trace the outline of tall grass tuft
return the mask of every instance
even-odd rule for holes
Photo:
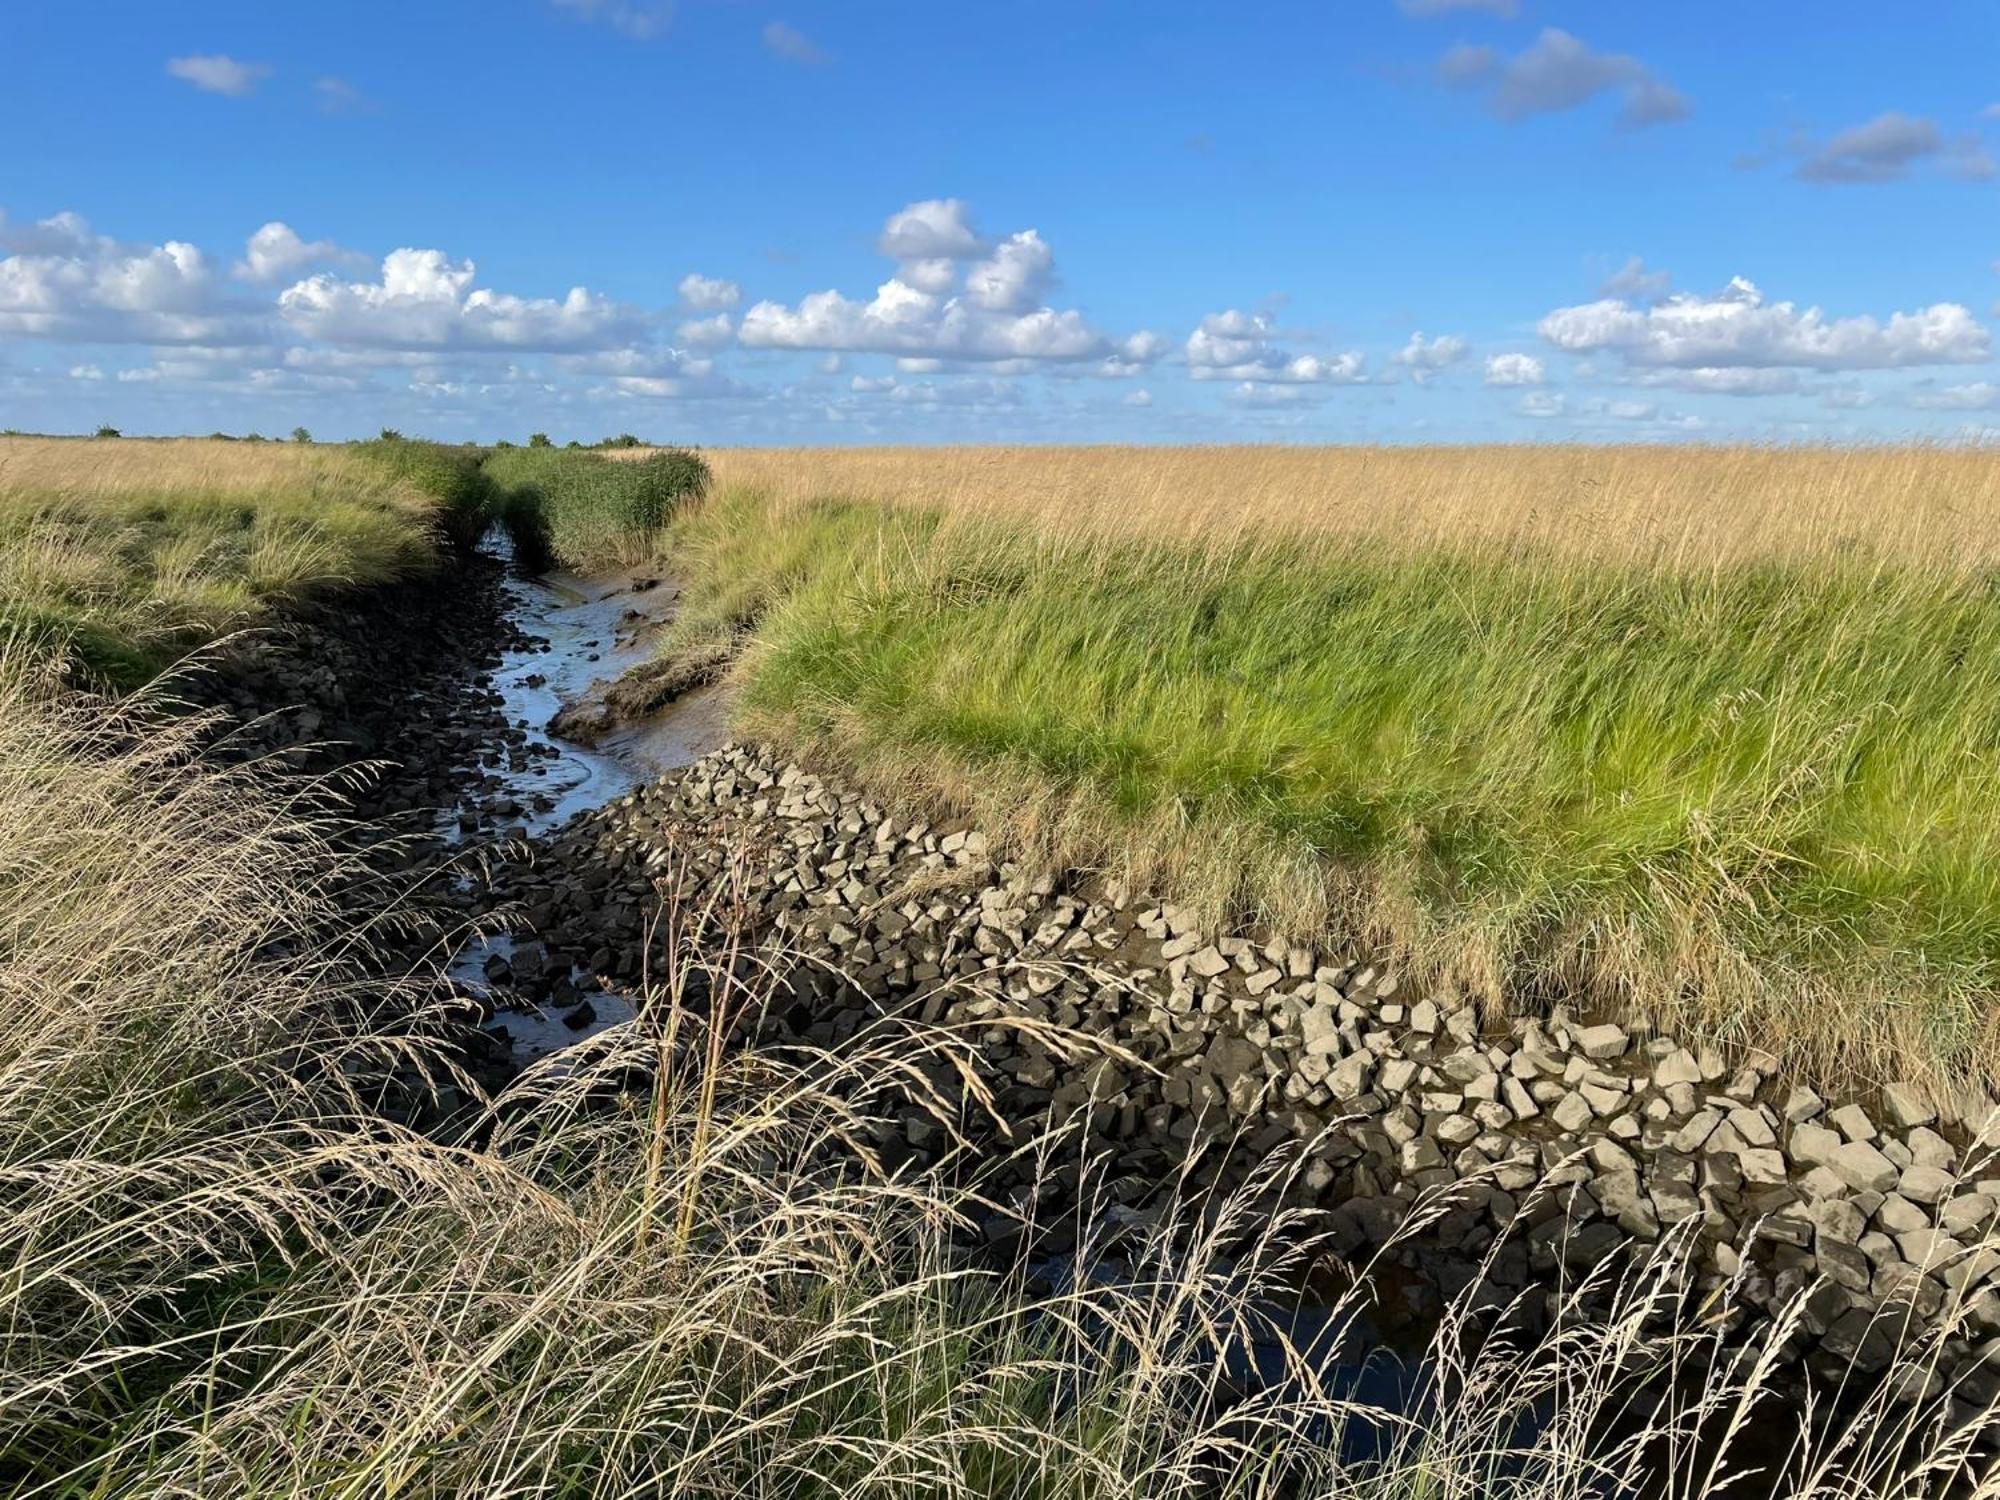
[[[484,469],[481,451],[404,438],[385,429],[381,438],[356,445],[356,452],[397,480],[430,497],[439,506],[439,525],[446,538],[459,549],[469,551],[484,535],[498,514],[498,495]]]
[[[599,454],[531,447],[495,452],[486,462],[486,473],[503,494],[502,517],[522,561],[535,568],[558,566],[583,571],[636,562],[654,553],[662,529],[679,506],[705,492],[710,472],[699,454],[677,449],[655,450],[632,462],[614,462]]]
[[[440,502],[429,493],[347,450],[192,440],[96,442],[41,439],[0,440],[0,629],[65,654],[88,675],[121,687],[136,685],[187,650],[281,606],[343,586],[376,584],[421,571],[435,563],[433,532]]]

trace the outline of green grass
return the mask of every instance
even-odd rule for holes
[[[268,615],[269,611],[332,589],[382,583],[433,565],[444,500],[411,476],[344,450],[205,442],[84,442],[24,439],[0,442],[0,637],[23,637],[66,655],[88,675],[116,687],[134,687],[192,648]]]
[[[1617,1007],[1701,1033],[1773,1048],[1825,1075],[1992,1072],[2000,954],[2000,592],[1992,576],[1853,552],[1697,568],[1521,548],[1404,548],[1350,537],[1119,543],[848,501],[784,506],[739,489],[691,513],[677,528],[688,598],[678,640],[754,627],[742,699],[752,725],[938,794],[1062,858],[1126,863],[1215,910],[1295,930],[1336,922],[1402,942],[1418,964],[1507,1002],[1580,985]]]
[[[486,459],[484,473],[502,497],[499,515],[513,538],[518,556],[530,567],[557,565],[580,572],[635,561],[651,552],[661,529],[680,504],[704,491],[709,470],[697,455],[681,450],[658,450],[636,460],[618,461],[593,453],[543,448],[498,449]]]

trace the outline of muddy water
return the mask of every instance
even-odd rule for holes
[[[525,737],[518,747],[485,746],[481,764],[498,775],[499,786],[487,792],[486,811],[498,817],[504,836],[532,839],[708,753],[727,740],[726,701],[720,686],[698,690],[644,721],[621,726],[590,747],[554,734],[548,726],[561,708],[586,697],[650,655],[661,629],[672,619],[679,589],[658,572],[621,573],[591,578],[565,574],[526,576],[510,571],[501,586],[509,618],[524,635],[523,643],[506,649],[490,680],[506,720]],[[633,1017],[632,997],[600,989],[579,1005],[502,1009],[493,1022],[509,1039],[517,1062],[529,1063]],[[512,960],[513,935],[501,932],[467,941],[451,965],[453,976],[471,988],[485,990],[489,966]],[[447,833],[464,838],[481,823],[470,808],[446,813]],[[488,543],[497,556],[507,558],[504,539]]]

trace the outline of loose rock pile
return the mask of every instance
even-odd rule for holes
[[[1951,1354],[1979,1394],[2000,1386],[2000,1259],[1987,1242],[2000,1211],[2000,1136],[1984,1098],[1941,1108],[1912,1086],[1889,1086],[1873,1101],[1832,1101],[1775,1077],[1775,1063],[1555,1011],[1486,1029],[1475,1006],[1452,990],[1415,995],[1369,954],[1328,952],[1206,932],[1192,913],[1097,882],[1042,879],[998,861],[981,832],[909,821],[756,748],[732,746],[564,827],[530,862],[502,872],[490,896],[520,918],[511,981],[533,997],[574,1003],[578,990],[639,980],[657,877],[681,860],[696,880],[740,879],[753,919],[800,957],[794,1007],[768,1024],[817,1043],[836,1043],[888,1010],[910,1009],[927,1021],[978,1027],[1005,1087],[998,1102],[1010,1118],[1082,1120],[1092,1146],[1115,1162],[1110,1195],[1140,1205],[1197,1152],[1237,1177],[1284,1143],[1316,1142],[1296,1191],[1320,1205],[1345,1253],[1390,1241],[1423,1195],[1450,1189],[1454,1205],[1404,1254],[1456,1291],[1485,1266],[1494,1294],[1581,1269],[1694,1221],[1700,1288],[1740,1314],[1810,1291],[1798,1353],[1833,1371],[1884,1369],[1896,1351],[1900,1319],[1936,1320],[1949,1302],[1966,1310]],[[1013,1017],[1103,1036],[1141,1065],[1104,1053],[1076,1063],[1002,1020]]]

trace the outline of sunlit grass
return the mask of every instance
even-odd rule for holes
[[[437,501],[350,450],[206,441],[0,439],[0,625],[72,652],[87,668],[125,685],[142,679],[186,649],[258,618],[270,608],[336,585],[370,585],[410,574],[434,559]]]
[[[1993,585],[2000,470],[1986,454],[1940,450],[961,450],[714,454],[720,495],[677,527],[688,590],[680,642],[754,628],[743,673],[749,726],[836,755],[886,784],[971,811],[1052,860],[1114,866],[1207,908],[1294,931],[1334,924],[1399,942],[1431,978],[1468,984],[1499,1006],[1567,988],[1688,1032],[1769,1046],[1821,1076],[1992,1073],[2000,1051],[2000,594]]]

